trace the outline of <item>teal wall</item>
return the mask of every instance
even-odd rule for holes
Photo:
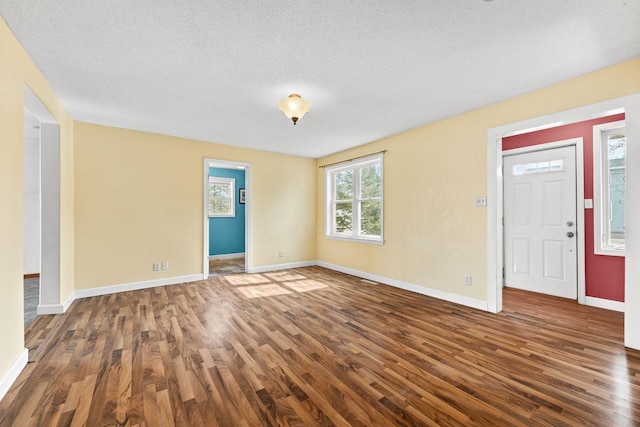
[[[216,168],[209,168],[209,176],[231,178],[235,178],[235,196],[236,200],[235,211],[235,217],[225,217],[209,218],[209,254],[210,256],[245,252],[245,205],[239,203],[239,189],[245,188],[245,171],[243,170]]]

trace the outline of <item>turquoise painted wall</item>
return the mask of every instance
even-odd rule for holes
[[[210,256],[245,252],[245,205],[239,203],[239,189],[245,188],[245,171],[243,170],[216,168],[210,168],[209,172],[209,176],[231,178],[235,178],[235,195],[236,199],[235,212],[235,217],[227,217],[209,218],[209,254]]]

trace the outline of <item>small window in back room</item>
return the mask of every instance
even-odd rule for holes
[[[208,212],[210,217],[235,217],[235,179],[231,178],[215,177],[209,177],[209,193],[208,191],[209,207]]]
[[[626,130],[624,121],[618,121],[594,126],[594,228],[595,254],[624,256],[625,246],[626,219],[625,215],[626,193]]]

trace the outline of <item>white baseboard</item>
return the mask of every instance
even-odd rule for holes
[[[63,304],[49,304],[47,305],[43,304],[39,304],[37,307],[37,315],[41,315],[60,314],[65,312],[67,308],[64,308]]]
[[[299,262],[280,264],[265,266],[256,267],[250,268],[249,273],[260,273],[288,269],[306,267],[320,265],[315,261],[302,261],[304,262]]]
[[[585,305],[590,306],[611,310],[625,313],[625,303],[617,301],[609,300],[593,297],[587,296],[585,300]]]
[[[82,298],[105,295],[121,292],[152,288],[160,286],[170,285],[195,281],[206,280],[206,278],[201,274],[196,274],[194,275],[182,276],[138,282],[95,288],[74,291],[74,299]]]
[[[135,282],[124,284],[86,289],[74,291],[63,304],[42,305],[38,305],[37,310],[37,315],[50,314],[60,314],[66,312],[75,299],[106,295],[121,292],[151,288],[161,286],[197,281],[208,279],[201,274],[173,277],[147,281]]]
[[[0,379],[0,400],[2,400],[13,384],[28,362],[28,355],[29,351],[26,347],[21,353],[18,358],[14,361],[7,371]]]
[[[318,261],[316,265],[333,270],[389,285],[395,287],[424,295],[474,308],[479,310],[488,311],[488,305],[487,301],[483,301],[419,285],[364,272],[324,262]]]
[[[245,255],[245,251],[241,253],[222,254],[220,255],[211,255],[207,258],[210,260],[221,259],[232,259],[242,257],[246,256]]]

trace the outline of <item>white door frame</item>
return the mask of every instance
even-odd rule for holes
[[[244,170],[245,174],[245,272],[249,273],[252,272],[251,267],[251,255],[252,251],[251,240],[251,210],[252,202],[251,177],[252,175],[250,163],[210,158],[204,158],[203,183],[203,207],[204,223],[203,246],[203,280],[209,278],[209,226],[208,205],[209,167],[216,167],[230,169]]]
[[[487,194],[488,198],[487,225],[487,310],[494,313],[502,311],[503,234],[502,230],[503,196],[502,157],[502,138],[511,135],[583,121],[624,112],[626,116],[628,145],[627,150],[627,195],[626,206],[627,218],[633,218],[640,210],[640,93],[619,98],[492,128],[487,130]],[[631,348],[640,349],[640,286],[635,285],[640,282],[640,225],[629,221],[627,225],[626,236],[625,287],[625,345]]]
[[[571,146],[575,146],[575,161],[576,203],[575,210],[576,214],[577,254],[577,299],[579,304],[586,304],[585,275],[585,257],[584,198],[584,159],[583,154],[584,150],[583,137],[569,139],[535,145],[514,149],[502,151],[502,162],[505,156],[521,154]],[[504,225],[502,225],[502,234],[504,240]]]
[[[65,309],[61,303],[60,276],[61,261],[60,248],[61,244],[60,227],[60,127],[58,122],[29,87],[25,84],[24,91],[24,105],[40,122],[40,157],[41,237],[40,294],[37,315],[63,313]]]

